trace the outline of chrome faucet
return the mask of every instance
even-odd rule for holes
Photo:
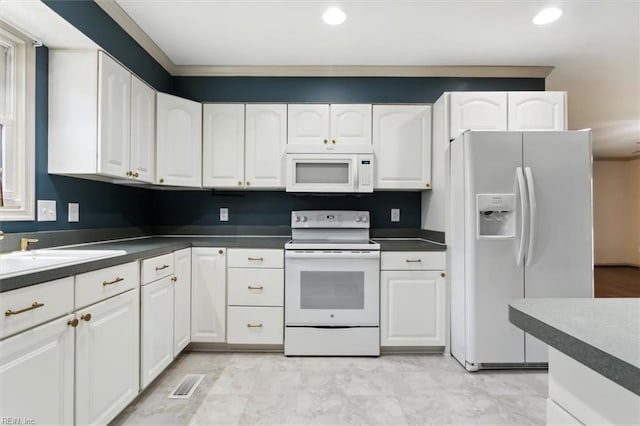
[[[20,241],[20,251],[26,251],[29,249],[29,245],[30,243],[34,243],[39,241],[38,239],[26,238],[21,238]]]

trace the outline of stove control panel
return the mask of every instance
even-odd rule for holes
[[[370,217],[368,211],[292,211],[291,224],[292,228],[369,228],[369,221]]]

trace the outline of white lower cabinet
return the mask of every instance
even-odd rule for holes
[[[5,419],[19,418],[33,420],[34,424],[72,424],[74,415],[74,328],[67,324],[75,317],[72,315],[66,315],[0,342],[0,418]]]
[[[381,289],[381,346],[426,347],[439,347],[445,345],[446,315],[444,268],[444,253],[437,253],[436,258],[426,253],[396,252],[390,253],[382,252]]]
[[[227,344],[283,344],[284,313],[283,309],[284,301],[284,252],[280,249],[228,249],[229,258],[227,275],[228,279],[227,334]]]
[[[174,357],[173,334],[174,320],[173,316],[174,306],[174,294],[172,278],[168,276],[152,283],[141,287],[141,338],[140,345],[141,349],[140,382],[141,389],[145,387],[154,379],[170,364]]]
[[[222,248],[204,248],[194,247],[192,251],[192,277],[191,300],[191,342],[225,342],[226,332],[226,250]]]
[[[76,316],[79,321],[76,331],[76,345],[75,349],[76,361],[75,396],[76,413],[75,424],[107,424],[137,396],[139,389],[139,292],[137,288],[77,311]]]
[[[175,270],[173,283],[174,291],[174,299],[173,348],[173,357],[177,356],[191,341],[191,248],[187,248],[174,252],[174,258]]]

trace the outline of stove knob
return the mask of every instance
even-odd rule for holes
[[[302,221],[302,222],[306,222],[308,221],[308,217],[307,216],[303,216]]]
[[[301,219],[300,216],[296,216],[295,219],[296,222],[300,222]]]
[[[353,220],[357,223],[361,222],[361,217],[357,217]]]
[[[361,216],[360,218],[361,222],[366,223],[368,220],[367,216]]]

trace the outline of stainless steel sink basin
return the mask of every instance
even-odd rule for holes
[[[22,252],[16,252],[0,255],[0,278],[6,278],[27,273],[31,273],[63,266],[67,266],[95,260],[127,254],[125,250],[78,250],[56,249],[41,249]]]

